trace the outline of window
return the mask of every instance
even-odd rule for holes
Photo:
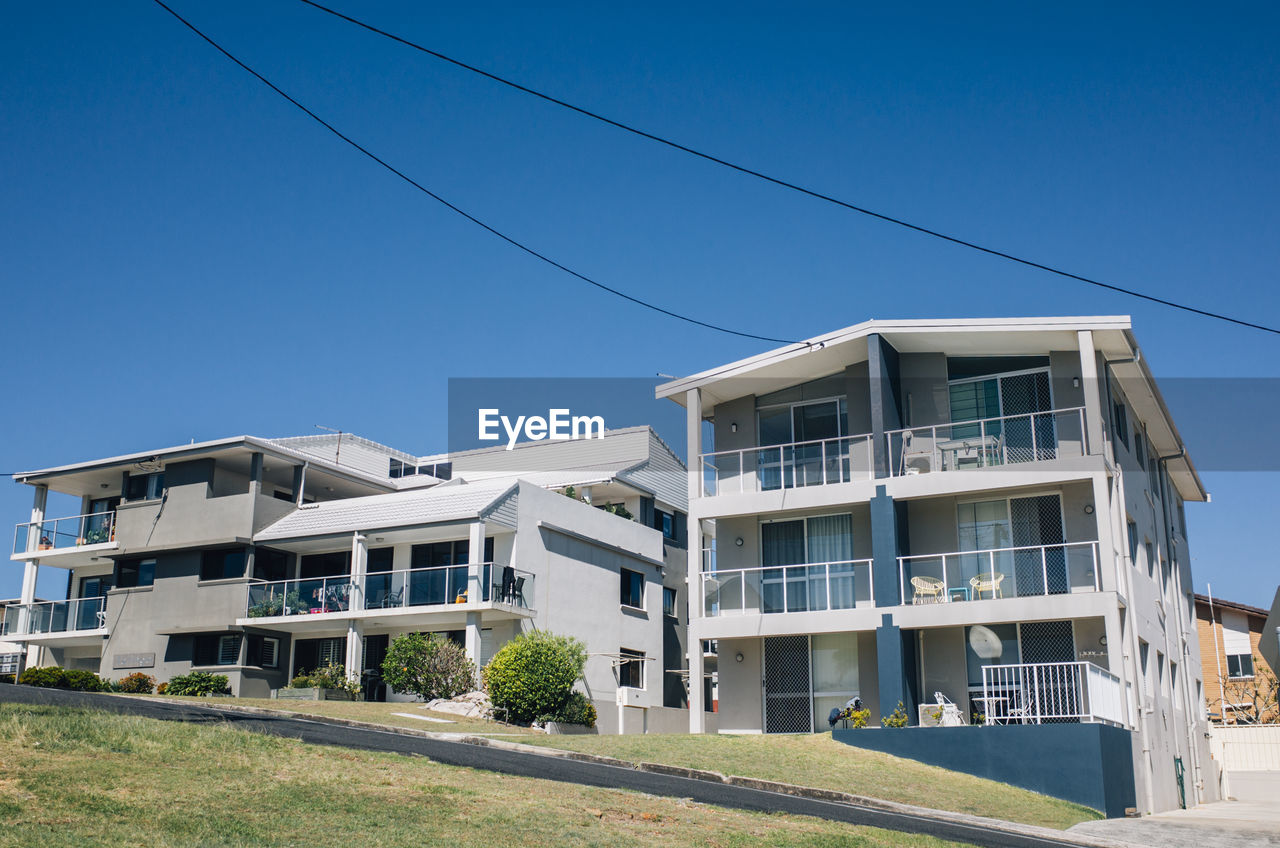
[[[260,580],[273,581],[286,580],[288,576],[289,555],[285,552],[263,547],[255,548],[253,571],[253,577]]]
[[[247,650],[246,665],[264,668],[278,668],[279,644],[279,638],[267,637],[252,634],[247,637]]]
[[[1160,489],[1160,474],[1159,465],[1154,453],[1148,455],[1148,473],[1150,490],[1154,499],[1161,500]]]
[[[123,560],[117,564],[115,585],[120,588],[127,588],[151,586],[154,584],[156,565],[156,559],[137,559],[133,560]]]
[[[212,634],[196,636],[194,640],[193,666],[234,665],[238,664],[241,638],[240,634]]]
[[[200,577],[202,581],[227,579],[244,577],[246,565],[245,549],[224,549],[203,552],[202,557]]]
[[[663,587],[663,614],[672,617],[677,617],[676,603],[677,593],[674,588],[667,587]]]
[[[1115,439],[1124,445],[1128,449],[1128,431],[1127,412],[1124,403],[1113,397],[1113,420],[1115,432]]]
[[[1133,437],[1133,453],[1140,468],[1146,469],[1147,465],[1146,460],[1146,452],[1143,445],[1143,436],[1135,426]]]
[[[1165,655],[1161,652],[1157,651],[1157,692],[1162,695],[1167,695],[1167,691],[1165,688]]]
[[[629,649],[621,648],[620,653],[621,657],[618,669],[619,687],[644,689],[644,669],[645,653]]]
[[[1155,577],[1155,557],[1153,544],[1148,540],[1144,540],[1144,549],[1148,574],[1153,580]]]
[[[1128,544],[1129,556],[1131,562],[1136,568],[1137,564],[1138,538],[1136,522],[1131,519],[1127,519]]]
[[[1152,696],[1152,690],[1149,663],[1149,644],[1143,640],[1139,640],[1139,665],[1140,675],[1142,679],[1144,693],[1148,696]]]
[[[130,501],[159,499],[163,495],[164,485],[164,472],[159,472],[142,475],[132,475],[128,477],[125,495],[125,499]]]
[[[1252,657],[1250,654],[1233,654],[1227,656],[1227,661],[1228,677],[1231,679],[1246,679],[1254,677]]]
[[[640,609],[644,609],[644,577],[641,573],[624,568],[620,570],[620,603],[624,606]]]
[[[675,540],[675,514],[661,510],[655,509],[654,518],[654,528],[662,531],[664,538],[671,540]]]

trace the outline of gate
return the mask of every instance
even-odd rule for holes
[[[764,673],[763,678],[765,733],[813,733],[813,716],[809,636],[782,636],[764,638]]]

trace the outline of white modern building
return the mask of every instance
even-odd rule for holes
[[[534,627],[583,639],[590,653],[584,688],[597,705],[602,732],[686,729],[685,617],[686,469],[648,426],[608,431],[603,438],[524,444],[422,458],[348,434],[272,439],[245,436],[78,463],[14,475],[35,489],[31,520],[17,525],[12,561],[23,570],[22,598],[5,610],[4,638],[28,648],[27,662],[88,669],[114,679],[140,669],[162,681],[195,668],[227,674],[237,695],[264,697],[301,671],[336,661],[354,675],[378,669],[391,638],[405,632],[436,632],[457,640],[481,667],[506,640]],[[68,573],[66,600],[36,602],[37,574],[51,567]],[[46,515],[50,491],[77,498],[79,508],[65,518]]]
[[[689,646],[718,643],[719,732],[762,733],[826,731],[830,711],[857,695],[871,711],[874,726],[901,702],[912,725],[938,723],[945,711],[946,724],[985,725],[914,732],[854,731],[851,737],[911,757],[911,745],[943,750],[980,743],[1054,763],[1074,732],[1102,749],[1091,761],[1059,769],[1070,779],[1110,783],[1104,806],[1159,811],[1207,799],[1211,790],[1184,505],[1209,499],[1125,316],[1022,319],[870,321],[666,383],[656,393],[687,408],[689,451]],[[1114,739],[1131,751],[1132,779],[1115,779]],[[689,718],[694,732],[706,729],[696,686]],[[705,674],[703,651],[688,655],[692,677]]]

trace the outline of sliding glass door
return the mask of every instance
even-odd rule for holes
[[[854,608],[857,592],[853,563],[852,519],[848,513],[797,520],[767,523],[761,526],[762,611],[767,613]]]

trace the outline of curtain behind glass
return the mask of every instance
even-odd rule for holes
[[[813,563],[840,563],[826,567],[809,568],[810,596],[814,604],[813,609],[849,609],[855,606],[855,591],[852,567],[848,562],[852,557],[852,536],[851,515],[841,514],[807,519],[808,541],[808,562]],[[830,599],[827,598],[828,568],[830,569]]]
[[[785,569],[776,567],[804,563],[805,556],[804,521],[788,521],[771,523],[762,525],[762,564],[765,568],[762,574],[762,610],[767,613],[784,611],[788,605],[794,606],[798,599],[788,597],[785,605],[783,583],[786,577]]]

